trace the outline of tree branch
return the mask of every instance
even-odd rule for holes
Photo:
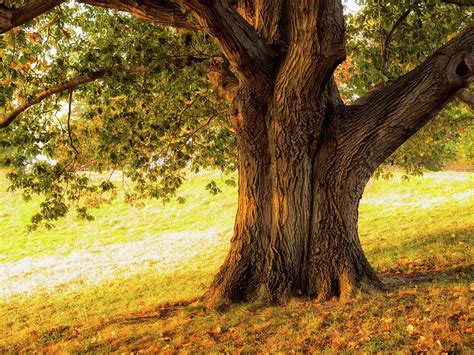
[[[274,65],[273,60],[275,55],[271,48],[264,43],[255,30],[237,11],[227,0],[211,0],[207,1],[197,0],[177,0],[183,7],[192,11],[196,16],[201,24],[218,42],[223,52],[231,64],[242,76],[242,80],[257,80],[264,83],[271,81],[271,75],[274,69]]]
[[[31,107],[41,102],[45,99],[55,94],[65,91],[71,91],[79,86],[105,77],[123,73],[133,73],[144,72],[145,68],[140,65],[128,67],[119,66],[105,69],[82,75],[39,92],[36,96],[24,104],[19,106],[5,116],[0,118],[0,128],[8,127],[19,115]]]
[[[132,0],[122,0],[118,1],[114,0],[77,0],[80,2],[89,5],[127,12],[140,19],[148,22],[160,24],[162,25],[195,30],[202,30],[200,25],[190,22],[190,14],[182,9],[175,1],[167,0],[142,0],[138,1]]]
[[[382,61],[381,66],[382,74],[385,75],[387,74],[387,68],[389,56],[389,50],[391,41],[394,33],[405,19],[407,18],[412,11],[411,9],[408,9],[400,16],[394,24],[391,29],[386,36],[382,44]]]
[[[316,101],[319,94],[324,91],[331,79],[333,73],[337,66],[344,61],[346,55],[344,39],[345,34],[343,12],[343,7],[341,1],[321,0],[303,0],[290,2],[289,9],[290,16],[289,27],[289,49],[277,79],[277,96],[288,97],[288,101],[300,101],[312,103]]]
[[[6,115],[0,118],[0,128],[8,127],[19,115],[31,107],[39,103],[45,99],[55,94],[65,91],[71,91],[84,84],[98,80],[103,78],[120,74],[144,73],[152,70],[141,65],[133,65],[131,66],[120,66],[112,67],[82,75],[39,92],[36,96],[24,104],[19,106]],[[161,57],[161,59],[168,59],[171,61],[171,65],[178,69],[181,69],[185,67],[196,63],[205,61],[214,58],[212,57],[178,56]]]
[[[11,9],[0,3],[0,33],[4,33],[14,28],[24,24],[45,13],[64,2],[66,0],[33,0],[23,7]]]
[[[472,1],[465,1],[447,0],[442,0],[440,1],[447,4],[451,4],[459,6],[474,6],[474,2]]]
[[[74,144],[73,139],[71,127],[71,123],[72,105],[73,89],[69,89],[68,102],[68,110],[67,125],[68,133],[70,144],[74,151],[76,155],[76,156],[80,155],[79,151],[77,149]]]
[[[341,144],[349,150],[356,145],[361,148],[351,153],[357,159],[362,159],[374,169],[387,158],[402,144],[430,120],[451,100],[474,79],[474,27],[470,27],[451,40],[423,62],[420,66],[383,87],[368,93],[348,108],[346,118],[342,125],[342,137]]]
[[[127,12],[142,20],[167,26],[197,30],[203,30],[200,26],[189,21],[189,12],[183,11],[181,7],[173,1],[169,0],[142,0],[138,1],[130,0],[78,0],[78,2],[94,6]],[[54,0],[50,1],[44,0],[33,0],[23,7],[10,9],[5,6],[0,4],[0,33],[5,33],[11,29],[22,25],[45,13],[66,1],[64,0]]]
[[[255,0],[255,15],[254,26],[258,32],[267,43],[283,46],[286,51],[287,47],[287,14],[287,0]]]

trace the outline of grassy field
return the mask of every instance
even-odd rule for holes
[[[0,173],[0,345],[0,351],[139,351],[213,350],[218,351],[283,351],[348,350],[369,351],[406,350],[456,351],[473,349],[472,297],[474,293],[474,173],[434,173],[404,181],[399,179],[370,181],[360,207],[360,237],[368,258],[388,287],[386,292],[372,295],[360,294],[344,304],[335,300],[321,304],[307,299],[296,299],[281,307],[265,307],[257,303],[238,305],[223,313],[206,310],[195,300],[209,283],[227,252],[236,205],[236,189],[223,184],[226,178],[217,173],[202,173],[187,181],[181,193],[187,200],[186,204],[171,203],[165,206],[155,201],[148,201],[143,208],[131,207],[118,200],[94,212],[96,220],[91,223],[78,221],[72,216],[58,223],[53,231],[42,230],[26,233],[26,224],[40,201],[22,202],[20,196],[6,191],[6,181]],[[213,197],[203,188],[211,178],[221,183],[222,194]]]

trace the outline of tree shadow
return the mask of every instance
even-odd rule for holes
[[[198,299],[192,299],[190,300],[184,300],[173,302],[166,302],[157,306],[150,310],[146,311],[142,311],[134,313],[121,317],[120,316],[104,325],[107,326],[112,325],[117,323],[124,324],[135,324],[152,323],[161,320],[165,320],[174,316],[182,310],[184,310],[192,312],[192,310],[187,307],[194,303],[198,303]],[[200,309],[199,307],[196,308]]]
[[[445,245],[453,247],[460,241],[464,241],[464,239],[468,239],[474,235],[474,227],[471,226],[467,227],[462,227],[440,228],[427,231],[420,231],[416,236],[406,240],[402,243],[397,245],[392,245],[386,242],[389,237],[377,241],[372,239],[369,244],[379,244],[366,250],[367,256],[375,259],[379,255],[383,255],[387,253],[398,255],[404,255],[408,251],[416,251],[422,254],[428,247],[438,248]],[[467,245],[469,241],[465,241]]]
[[[456,283],[460,282],[465,283],[474,282],[474,263],[466,266],[449,267],[445,268],[439,268],[435,270],[419,270],[415,269],[408,272],[394,271],[393,270],[381,273],[381,280],[390,288],[400,288],[401,286],[414,285],[443,284]]]
[[[419,233],[416,238],[410,238],[397,245],[384,244],[376,247],[372,250],[367,251],[368,261],[388,257],[389,263],[386,267],[378,268],[380,277],[388,286],[393,285],[440,283],[465,282],[473,281],[474,276],[473,272],[474,264],[466,262],[466,258],[456,259],[449,266],[449,254],[468,253],[469,241],[474,233],[473,227],[464,227],[462,228],[455,228],[432,230]],[[441,254],[447,260],[440,265],[436,263]],[[400,260],[404,261],[400,264]]]
[[[61,342],[92,338],[99,333],[111,327],[118,325],[141,325],[150,324],[177,316],[181,311],[185,311],[188,316],[194,317],[204,312],[204,307],[200,306],[198,297],[195,299],[182,300],[171,302],[166,302],[145,310],[116,316],[112,319],[100,322],[91,326],[63,326],[55,327],[40,333],[33,332],[23,343],[17,344],[18,350],[26,348],[32,350],[45,349],[54,344]],[[104,349],[105,344],[97,342],[88,344],[86,351],[89,352]],[[110,350],[114,351],[118,349],[119,344],[110,344]],[[132,334],[127,341],[138,340]],[[6,349],[0,348],[0,352]]]

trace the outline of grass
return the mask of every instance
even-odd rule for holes
[[[127,241],[141,240],[147,237],[169,232],[194,231],[205,231],[212,228],[227,232],[231,231],[236,197],[236,189],[225,184],[226,177],[218,173],[196,174],[185,182],[180,196],[186,198],[186,204],[181,204],[175,199],[165,206],[157,201],[147,201],[144,207],[131,206],[119,198],[111,204],[107,204],[92,212],[95,218],[94,223],[78,220],[72,214],[56,225],[53,230],[42,229],[30,233],[26,233],[26,226],[37,209],[41,200],[35,199],[29,202],[23,202],[20,193],[7,192],[8,183],[5,174],[0,174],[0,203],[3,207],[0,217],[0,261],[6,262],[39,255],[46,255],[68,254],[75,250],[98,245],[102,246]],[[212,179],[217,182],[223,193],[215,196],[208,193],[204,186]]]
[[[236,205],[236,189],[223,185],[225,178],[214,172],[196,175],[187,182],[181,194],[189,200],[184,206],[174,202],[165,206],[149,200],[144,208],[130,207],[118,201],[97,210],[94,223],[84,223],[69,217],[52,231],[40,230],[27,234],[25,226],[38,201],[23,203],[19,196],[5,191],[5,180],[0,180],[0,202],[4,207],[0,215],[0,265],[16,265],[26,260],[33,261],[48,257],[65,258],[73,252],[128,247],[132,241],[163,244],[162,256],[174,252],[175,262],[159,268],[160,262],[129,266],[137,270],[133,275],[120,271],[96,283],[62,287],[9,296],[0,305],[0,351],[138,351],[300,351],[332,350],[341,351],[466,351],[473,348],[472,297],[474,290],[473,260],[474,224],[474,173],[439,173],[411,178],[408,182],[397,179],[370,181],[360,207],[360,237],[368,258],[387,285],[387,292],[368,295],[362,293],[344,304],[335,300],[321,304],[308,299],[294,299],[287,306],[271,307],[253,303],[233,306],[225,313],[206,310],[193,300],[202,293],[221,263],[227,251]],[[209,195],[203,187],[210,178],[220,181],[224,192],[216,196]],[[173,233],[189,234],[189,241],[168,239]],[[192,234],[203,233],[207,239],[195,239]],[[178,245],[181,255],[173,250]]]

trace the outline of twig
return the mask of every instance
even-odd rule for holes
[[[459,6],[474,6],[474,1],[464,1],[448,0],[442,0],[440,1],[447,4],[451,4]]]
[[[387,70],[389,55],[389,50],[391,41],[394,33],[405,19],[407,18],[412,11],[412,9],[408,9],[400,16],[394,24],[391,29],[386,36],[382,44],[382,57],[381,68],[382,74],[386,76],[387,74]]]
[[[68,105],[68,114],[67,125],[69,138],[71,147],[72,147],[76,155],[76,156],[80,155],[79,151],[78,151],[73,142],[73,138],[72,136],[70,120],[71,120],[71,114],[72,100],[73,90],[71,89],[69,90]]]

